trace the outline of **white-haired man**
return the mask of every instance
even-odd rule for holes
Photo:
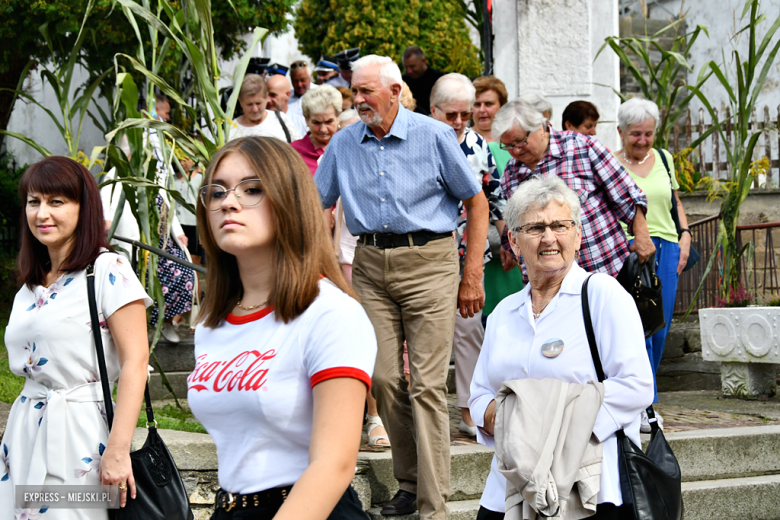
[[[394,473],[399,482],[399,493],[381,510],[384,515],[409,514],[419,507],[421,519],[446,519],[450,469],[449,428],[446,395],[446,379],[453,336],[456,306],[464,317],[478,314],[484,303],[482,284],[482,255],[487,235],[489,206],[451,127],[401,107],[399,100],[403,85],[399,68],[390,58],[371,55],[354,62],[352,84],[355,106],[364,125],[353,125],[335,134],[322,159],[315,178],[324,208],[330,208],[341,195],[348,230],[359,237],[353,265],[353,285],[376,331],[379,347],[373,380],[373,393],[392,445]],[[461,199],[468,212],[467,232],[469,239],[463,275],[460,284],[458,255],[453,232],[456,228],[457,208]],[[404,340],[408,346],[411,376],[410,389],[401,370]]]

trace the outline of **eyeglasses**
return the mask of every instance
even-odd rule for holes
[[[233,189],[227,189],[223,186],[213,184],[204,186],[200,188],[200,198],[204,206],[210,211],[218,211],[230,191],[235,193],[236,198],[242,207],[252,207],[257,205],[264,199],[264,193],[260,179],[249,179],[238,183]]]
[[[500,149],[508,151],[514,150],[512,149],[516,148],[522,148],[528,146],[528,140],[532,132],[528,132],[524,139],[508,145],[502,142],[499,145]]]
[[[445,115],[446,119],[451,122],[455,120],[459,115],[462,121],[464,121],[471,119],[472,111],[467,112],[446,112]]]
[[[560,220],[547,224],[539,223],[529,224],[516,228],[515,232],[523,233],[533,237],[539,237],[545,234],[547,228],[549,227],[552,232],[556,235],[564,235],[577,224],[573,220]]]
[[[308,62],[304,60],[300,60],[300,61],[293,62],[290,67],[291,70],[295,70],[299,68],[304,68],[308,66]]]

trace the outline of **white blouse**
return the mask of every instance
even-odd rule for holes
[[[533,319],[529,284],[520,292],[506,297],[495,309],[488,319],[484,342],[472,379],[469,406],[474,421],[478,427],[484,426],[485,411],[504,381],[527,378],[541,379],[554,378],[568,382],[583,383],[597,380],[583,321],[580,288],[589,274],[575,263],[564,279],[560,289],[537,320]],[[641,320],[632,298],[613,277],[597,273],[589,283],[589,303],[595,336],[605,376],[605,396],[594,427],[594,434],[605,445],[598,503],[622,504],[618,468],[618,450],[615,432],[622,427],[629,438],[640,445],[640,412],[653,402],[653,375],[646,352]],[[480,504],[491,511],[503,512],[507,480],[498,472],[495,455]],[[563,341],[564,347],[558,356],[549,359],[542,354],[542,345],[557,340]],[[477,441],[489,447],[494,447],[494,438],[478,428]]]

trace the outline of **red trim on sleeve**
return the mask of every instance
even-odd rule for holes
[[[312,388],[317,384],[330,379],[341,378],[353,378],[362,382],[366,385],[368,390],[370,390],[371,382],[370,376],[364,371],[360,369],[352,367],[334,367],[332,368],[322,370],[314,374],[311,378],[311,386]]]
[[[250,314],[241,316],[237,316],[231,313],[230,312],[226,318],[227,322],[234,325],[239,325],[244,324],[261,319],[269,314],[274,310],[274,306],[272,305]]]

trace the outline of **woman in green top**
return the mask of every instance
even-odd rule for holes
[[[656,250],[656,272],[662,282],[664,310],[666,327],[646,340],[646,347],[655,378],[664,348],[666,337],[671,326],[678,278],[686,264],[690,252],[691,235],[684,210],[677,192],[679,188],[676,178],[671,154],[665,150],[654,150],[653,145],[659,113],[656,103],[643,99],[633,98],[620,106],[618,113],[618,130],[622,143],[622,149],[613,153],[629,172],[632,178],[647,197],[648,207],[646,215],[648,228]],[[679,236],[670,212],[672,208],[672,190],[682,230]],[[660,153],[664,154],[669,170],[665,165]],[[643,414],[643,428],[647,418]],[[654,401],[657,402],[657,387]]]
[[[503,82],[494,76],[477,77],[473,82],[476,92],[476,100],[473,109],[472,129],[485,139],[495,162],[499,177],[503,176],[504,169],[512,157],[508,151],[501,149],[492,137],[491,130],[494,117],[498,111],[508,100],[507,90]],[[520,291],[523,287],[522,274],[515,259],[500,244],[500,235],[491,227],[489,234],[491,246],[494,252],[493,259],[484,266],[485,305],[482,311],[484,325],[488,316],[499,302],[506,296]],[[496,249],[500,254],[495,254]]]

